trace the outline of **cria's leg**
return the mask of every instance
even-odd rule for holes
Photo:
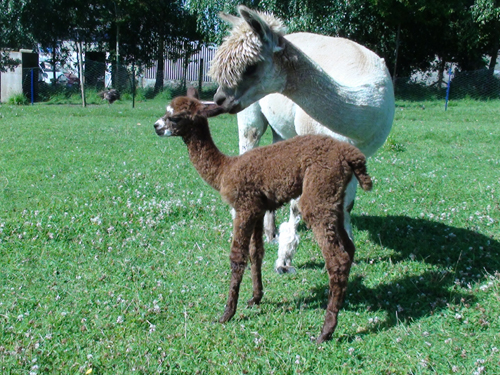
[[[344,208],[345,184],[342,173],[333,173],[329,174],[327,169],[311,169],[304,178],[303,191],[300,201],[300,209],[304,220],[312,229],[324,257],[329,277],[329,296],[323,328],[317,340],[318,343],[331,339],[337,325],[339,311],[344,300],[347,287],[348,278],[355,251],[354,244],[350,239],[344,227]],[[321,175],[322,184],[316,184]]]
[[[248,260],[250,240],[257,219],[247,216],[243,216],[237,212],[233,224],[233,240],[231,248],[230,259],[232,273],[231,278],[228,298],[225,310],[219,321],[221,323],[229,321],[235,314],[237,306],[239,294],[239,290],[242,279]]]
[[[338,313],[344,301],[347,288],[349,274],[355,251],[354,245],[347,235],[342,225],[337,227],[337,233],[333,232],[331,225],[314,225],[313,230],[316,238],[321,248],[329,276],[329,295],[324,324],[320,335],[317,340],[318,344],[331,339],[338,322]]]
[[[250,259],[252,264],[251,268],[253,287],[253,296],[248,302],[248,306],[258,305],[263,297],[263,289],[261,269],[262,269],[262,263],[265,251],[264,252],[263,239],[263,220],[262,218],[256,221],[250,244]]]
[[[279,240],[278,257],[275,263],[275,270],[279,273],[295,273],[296,271],[294,267],[292,267],[292,259],[296,252],[299,242],[299,238],[297,234],[297,228],[300,221],[300,213],[298,207],[298,200],[290,200],[290,216],[289,221],[281,224],[279,230]]]

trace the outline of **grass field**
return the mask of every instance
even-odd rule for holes
[[[87,107],[49,105],[0,107],[0,374],[454,374],[500,374],[500,102],[453,101],[445,113],[443,102],[398,102],[393,130],[384,148],[369,161],[369,171],[375,181],[373,192],[359,192],[354,210],[353,225],[357,251],[346,299],[333,340],[318,347],[311,339],[319,334],[324,318],[328,280],[320,252],[304,225],[300,227],[301,243],[295,261],[297,275],[278,275],[272,270],[278,245],[266,245],[267,254],[263,268],[265,295],[261,307],[249,309],[244,305],[251,293],[250,273],[245,274],[237,316],[224,326],[215,322],[224,310],[229,281],[230,212],[216,192],[203,183],[191,165],[181,139],[158,138],[151,126],[163,113],[166,103],[156,100],[138,103],[133,110],[129,102]],[[214,139],[223,152],[237,153],[236,118],[225,114],[210,121]],[[278,213],[282,221],[286,209]]]

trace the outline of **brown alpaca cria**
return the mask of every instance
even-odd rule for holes
[[[240,156],[226,156],[219,151],[211,138],[207,118],[221,113],[225,110],[213,104],[203,103],[192,97],[176,97],[169,105],[165,116],[158,120],[154,126],[158,136],[181,136],[188,148],[190,159],[202,178],[221,194],[222,198],[234,208],[233,235],[230,257],[232,271],[229,294],[225,310],[220,320],[221,324],[229,321],[236,313],[240,284],[248,261],[250,259],[253,285],[253,296],[248,302],[249,306],[260,303],[263,296],[261,268],[264,255],[263,238],[263,220],[265,212],[274,210],[300,195],[299,208],[304,220],[312,230],[324,256],[329,277],[329,295],[326,315],[321,334],[317,339],[318,344],[331,338],[337,324],[338,312],[344,300],[350,268],[353,260],[355,248],[344,227],[343,206],[345,189],[354,174],[364,191],[372,188],[371,177],[367,174],[365,156],[355,147],[347,143],[340,142],[328,136],[314,135],[300,136],[268,146],[253,149]]]

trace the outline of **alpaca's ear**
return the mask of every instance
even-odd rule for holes
[[[259,16],[257,12],[253,11],[246,7],[242,5],[238,6],[238,10],[241,16],[258,36],[261,41],[275,52],[280,52],[283,48],[280,44],[278,35],[272,31],[268,24]]]
[[[202,103],[203,107],[202,108],[199,112],[199,114],[205,117],[214,117],[226,112],[226,111],[223,107],[218,105],[213,102],[206,102]]]
[[[242,22],[241,18],[225,13],[221,12],[220,14],[219,12],[219,18],[220,18],[224,21],[232,25],[237,25]]]

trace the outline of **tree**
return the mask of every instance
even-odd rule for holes
[[[20,0],[3,0],[0,4],[0,51],[0,72],[4,72],[19,65],[20,61],[15,59],[11,59],[5,49],[12,48],[12,49],[29,48],[33,47],[33,38],[20,21],[20,15],[24,6],[24,1]]]
[[[57,83],[55,66],[67,60],[68,51],[62,47],[62,41],[71,41],[78,43],[90,38],[95,28],[96,23],[92,15],[95,7],[82,0],[26,0],[20,15],[21,21],[26,29],[28,29],[34,40],[38,44],[43,48],[52,52],[53,80],[53,84]]]
[[[489,74],[493,75],[496,62],[498,58],[498,53],[500,46],[500,0],[475,0],[474,4],[472,8],[472,13],[474,20],[479,26],[480,41],[485,44],[485,47],[488,51],[491,57],[489,65]]]
[[[120,50],[119,54],[124,61],[149,66],[156,62],[158,66],[155,87],[155,93],[163,90],[164,72],[164,62],[169,52],[176,50],[179,45],[188,41],[204,41],[204,35],[197,31],[196,16],[189,13],[185,10],[180,1],[171,1],[153,0],[145,1],[133,0],[116,2],[119,15],[112,18],[110,30],[111,40],[116,41],[118,37],[118,30],[120,30],[119,39]]]
[[[478,28],[471,15],[471,10],[474,0],[336,0],[263,0],[242,2],[249,6],[272,12],[286,21],[289,32],[308,31],[326,35],[346,37],[368,47],[384,58],[393,75],[409,76],[413,71],[435,69],[442,72],[446,62],[456,62],[464,69],[477,69],[483,65],[482,55],[486,50],[485,45],[478,40]],[[218,20],[217,13],[222,10],[233,14],[239,1],[224,2],[220,0],[189,0],[189,9],[195,9],[200,13],[199,21],[200,27],[209,31],[210,41],[220,43],[226,26]],[[500,29],[491,24],[484,36],[493,34]],[[497,4],[499,0],[475,0],[481,2]],[[487,52],[491,54],[495,46],[491,44]],[[493,41],[499,38],[488,38]]]

